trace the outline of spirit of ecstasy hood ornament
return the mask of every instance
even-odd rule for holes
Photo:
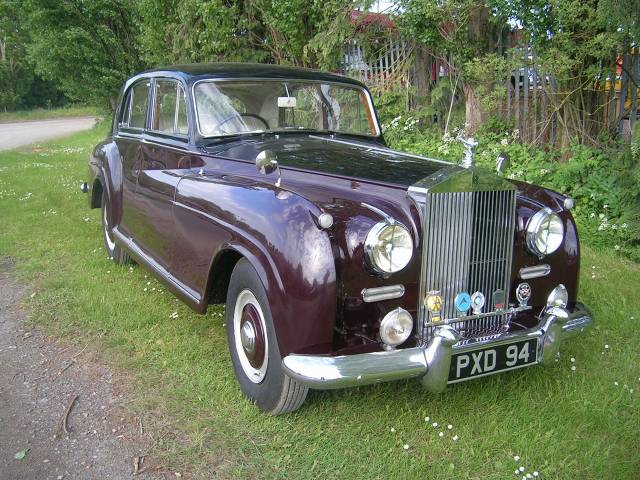
[[[479,143],[472,137],[466,138],[466,139],[462,137],[458,137],[458,139],[465,147],[464,157],[460,165],[465,168],[469,168],[474,166],[473,150]]]

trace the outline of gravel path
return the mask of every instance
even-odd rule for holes
[[[93,127],[95,123],[95,117],[73,117],[66,118],[9,123],[0,123],[0,151],[13,149],[22,146],[63,136]]]
[[[135,458],[145,453],[152,442],[146,431],[141,435],[139,419],[125,408],[130,399],[125,391],[126,381],[108,368],[88,360],[81,347],[61,345],[44,337],[42,333],[24,324],[25,311],[20,303],[27,290],[11,278],[11,263],[0,258],[0,480],[91,479],[97,480],[139,478],[143,480],[177,478],[150,468],[150,462],[142,463],[150,469],[133,476]],[[68,436],[61,428],[62,420],[74,396],[78,396],[68,415]],[[17,459],[15,454],[25,451],[24,459]]]

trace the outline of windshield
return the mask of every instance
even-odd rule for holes
[[[212,81],[197,82],[194,91],[198,125],[201,134],[206,137],[221,136],[252,132],[274,132],[302,130],[312,130],[320,132],[334,132],[359,135],[377,136],[379,132],[368,96],[364,89],[341,84],[301,81],[264,80],[220,81]]]

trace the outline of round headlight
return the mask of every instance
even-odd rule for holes
[[[547,302],[547,307],[555,307],[566,308],[568,301],[568,293],[566,288],[563,284],[559,284],[559,285],[555,287],[548,297]]]
[[[401,308],[397,308],[386,315],[381,322],[380,329],[380,338],[386,345],[393,346],[399,345],[407,340],[412,332],[413,324],[413,320],[409,312]]]
[[[544,208],[536,213],[530,220],[527,226],[526,238],[528,247],[531,252],[539,256],[547,255],[557,250],[562,243],[564,236],[564,226],[562,221],[558,215],[554,213],[548,208]]]
[[[382,273],[394,273],[403,269],[409,262],[413,253],[413,242],[410,234],[406,227],[397,223],[380,222],[373,226],[367,235],[365,242],[365,249],[368,261],[374,269]]]

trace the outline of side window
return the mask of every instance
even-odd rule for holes
[[[158,80],[156,83],[156,91],[152,130],[173,134],[188,134],[188,129],[186,109],[186,96],[184,90],[181,85],[174,81],[170,80]]]
[[[137,128],[144,129],[145,127],[148,100],[149,82],[145,81],[137,84],[132,87],[130,95],[132,95],[129,101],[130,103],[130,114],[128,126],[132,128]]]
[[[130,110],[132,94],[132,90],[130,89],[127,94],[125,101],[124,101],[120,115],[119,126],[124,127],[128,127],[130,120]]]

